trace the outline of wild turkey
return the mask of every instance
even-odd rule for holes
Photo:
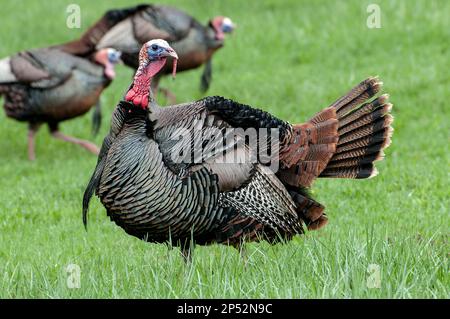
[[[113,48],[102,49],[85,58],[78,57],[55,49],[44,48],[20,52],[13,56],[0,60],[0,96],[4,95],[4,108],[7,116],[20,121],[29,122],[28,143],[28,155],[30,160],[35,160],[34,141],[34,136],[42,123],[47,123],[53,137],[79,145],[93,153],[98,154],[98,148],[92,143],[62,134],[58,129],[58,124],[62,121],[76,117],[86,113],[95,103],[94,131],[98,130],[100,122],[100,111],[99,96],[115,76],[114,65],[120,61],[120,53]]]
[[[85,192],[83,200],[83,221],[86,227],[89,201],[95,190],[111,219],[129,234],[150,242],[170,242],[183,248],[184,254],[188,255],[190,244],[226,243],[237,247],[243,242],[263,239],[273,242],[303,233],[305,228],[317,229],[328,223],[323,206],[310,197],[305,189],[318,177],[348,178],[367,178],[377,175],[374,162],[383,158],[383,149],[389,145],[392,127],[391,105],[386,94],[372,99],[381,89],[381,82],[376,78],[368,78],[338,100],[305,123],[292,125],[265,112],[221,97],[207,97],[195,102],[161,108],[156,103],[149,86],[156,73],[162,69],[168,57],[176,58],[176,53],[165,41],[157,40],[145,44],[140,53],[140,66],[124,100],[119,103],[113,114],[110,133],[104,140],[97,165]],[[278,153],[280,168],[275,174],[261,161],[226,161],[223,156],[231,154],[231,158],[248,154],[252,145],[244,142],[244,136],[237,134],[228,139],[231,128],[253,129],[273,129],[278,132],[279,152],[273,151],[271,157]],[[258,145],[268,138],[260,130]]]
[[[136,70],[139,62],[138,53],[143,44],[152,39],[162,38],[169,42],[179,55],[178,72],[197,68],[205,64],[204,71],[201,78],[201,89],[204,93],[209,87],[212,76],[212,70],[211,59],[213,54],[224,45],[224,35],[233,31],[235,27],[230,18],[221,16],[215,17],[205,26],[186,13],[173,7],[158,5],[139,5],[134,7],[107,11],[101,19],[97,22],[78,40],[57,47],[72,54],[82,55],[89,54],[94,50],[109,47],[115,48],[123,53],[122,58],[125,64]],[[151,85],[155,91],[158,87],[160,77],[171,72],[169,68],[163,68],[153,80]],[[175,96],[167,90],[160,89],[173,103]]]

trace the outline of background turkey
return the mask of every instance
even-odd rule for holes
[[[89,200],[95,190],[111,218],[129,234],[151,242],[170,242],[181,246],[187,256],[192,238],[197,244],[224,243],[238,247],[242,242],[263,239],[273,242],[301,234],[305,225],[310,229],[318,229],[327,223],[323,206],[311,198],[304,190],[318,177],[353,178],[368,178],[377,174],[373,163],[383,157],[383,150],[390,142],[392,117],[388,114],[391,108],[386,94],[371,100],[380,90],[382,84],[375,78],[369,78],[304,124],[292,125],[265,112],[221,97],[208,97],[195,102],[162,108],[157,105],[149,87],[153,78],[164,66],[168,57],[176,58],[176,52],[163,40],[154,40],[144,45],[140,53],[140,66],[124,101],[120,102],[113,115],[110,132],[104,141],[96,168],[86,189],[83,201],[83,220],[86,226]],[[241,142],[242,136],[232,139],[214,138],[213,134],[227,132],[228,128],[278,128],[279,138],[280,169],[275,176],[263,163],[250,161],[229,163],[223,160],[224,152],[234,155],[247,154],[251,146]],[[173,158],[188,146],[193,146],[188,161],[178,161]],[[213,148],[218,152],[204,151]],[[182,138],[191,133],[191,138]]]
[[[20,121],[29,122],[28,143],[28,155],[30,160],[35,160],[34,141],[34,136],[42,123],[47,123],[53,137],[79,145],[93,153],[98,154],[98,148],[92,143],[62,134],[58,129],[58,124],[62,121],[76,117],[87,112],[93,105],[97,105],[94,120],[94,131],[97,131],[100,124],[100,111],[99,98],[101,93],[110,83],[115,76],[114,65],[120,61],[120,54],[117,50],[109,48],[100,50],[84,58],[78,57],[56,49],[43,48],[21,52],[13,56],[0,60],[0,95],[4,95],[4,108],[7,116]]]
[[[172,7],[160,5],[141,5],[130,8],[110,10],[97,22],[78,40],[57,47],[72,54],[83,55],[89,54],[97,49],[111,47],[121,51],[124,63],[136,70],[138,66],[138,57],[139,51],[143,44],[152,39],[162,38],[169,42],[179,55],[178,71],[184,71],[197,68],[205,64],[204,71],[201,78],[201,90],[205,93],[211,82],[212,70],[211,59],[213,54],[224,45],[224,39],[225,33],[231,33],[235,27],[231,19],[221,16],[212,18],[205,27],[193,17],[182,11]],[[170,68],[164,68],[155,78],[151,84],[155,91],[158,87],[160,77],[166,74],[170,74]],[[173,104],[176,97],[166,89],[160,89]]]

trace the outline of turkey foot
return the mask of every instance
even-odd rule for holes
[[[68,142],[76,144],[84,148],[90,152],[96,155],[99,155],[99,148],[94,144],[88,141],[75,138],[71,136],[64,135],[64,134],[58,131],[55,131],[51,133],[54,138],[62,140]]]

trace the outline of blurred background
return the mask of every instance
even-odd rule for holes
[[[386,160],[377,164],[380,175],[367,181],[321,180],[314,185],[312,192],[316,199],[325,205],[330,221],[324,229],[299,238],[286,245],[251,244],[250,266],[244,267],[233,248],[215,246],[198,249],[193,269],[186,269],[180,256],[161,245],[147,244],[125,235],[121,229],[110,222],[97,199],[93,200],[89,233],[84,232],[81,220],[81,197],[97,158],[75,146],[55,140],[43,129],[38,133],[36,145],[37,160],[31,164],[26,157],[26,125],[0,115],[0,283],[0,297],[369,297],[448,297],[450,282],[448,274],[449,206],[449,183],[450,57],[450,1],[401,0],[390,1],[208,0],[158,1],[173,5],[191,14],[204,24],[215,15],[230,16],[239,27],[226,39],[225,47],[216,53],[213,60],[213,81],[207,95],[221,95],[265,110],[292,123],[303,122],[369,76],[378,75],[384,83],[384,92],[390,94],[395,119],[393,141],[386,153]],[[45,47],[77,38],[108,9],[132,6],[142,1],[66,1],[0,0],[2,15],[0,22],[0,58],[31,48]],[[111,113],[130,83],[133,72],[124,66],[118,66],[117,77],[102,96],[103,118],[100,135],[91,137],[91,114],[63,123],[60,128],[68,134],[92,140],[99,146],[108,131]],[[198,90],[201,69],[180,73],[175,80],[165,78],[161,84],[176,94],[178,103],[202,98]],[[82,284],[80,289],[67,289],[65,267],[72,262],[81,266]],[[382,280],[380,289],[367,289],[366,284],[368,264],[381,265]],[[81,10],[81,29],[66,27],[67,5],[77,3]],[[376,3],[381,11],[380,28],[370,28],[368,7]]]

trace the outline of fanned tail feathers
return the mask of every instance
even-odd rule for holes
[[[309,187],[324,169],[336,150],[336,145],[338,141],[338,122],[335,109],[330,107],[323,110],[314,116],[308,123],[293,125],[293,137],[290,145],[282,151],[280,157],[285,168],[279,171],[278,176],[282,181],[292,186],[298,186]]]
[[[391,124],[394,118],[390,114],[393,105],[388,102],[388,95],[384,94],[370,101],[381,89],[382,83],[375,77],[371,77],[362,82],[327,108],[318,113],[306,123],[293,126],[293,136],[290,143],[283,151],[280,157],[284,168],[278,174],[281,180],[291,186],[298,186],[309,187],[317,177],[352,178],[370,178],[378,173],[373,163],[384,158],[383,150],[390,145],[392,130]]]
[[[384,94],[370,101],[367,101],[380,91],[382,84],[377,78],[369,78],[361,83],[346,95],[335,102],[331,107],[335,108],[339,124],[338,132],[339,136],[336,151],[328,163],[325,169],[321,172],[320,177],[357,178],[369,178],[374,176],[378,173],[374,162],[384,159],[384,154],[383,150],[390,145],[393,129],[391,125],[393,118],[390,113],[393,105],[388,102],[389,95]]]

